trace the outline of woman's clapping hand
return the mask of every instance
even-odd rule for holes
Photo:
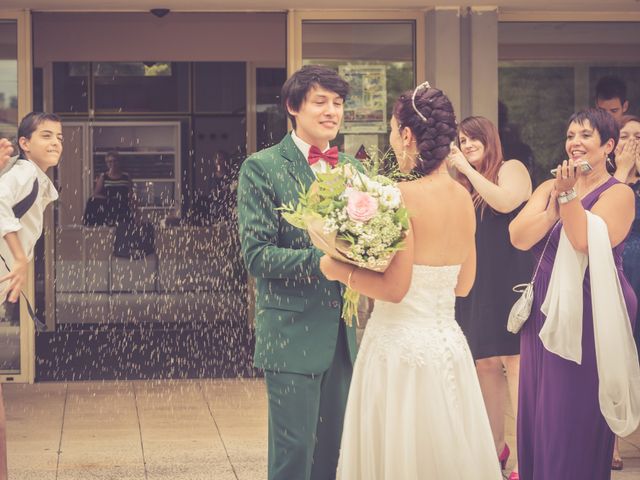
[[[640,141],[635,138],[629,138],[623,145],[619,144],[616,150],[616,172],[621,171],[624,175],[625,179],[632,171],[640,159]]]

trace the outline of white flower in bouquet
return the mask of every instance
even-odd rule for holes
[[[380,194],[380,202],[383,207],[387,209],[397,209],[401,205],[402,201],[401,195],[399,189],[393,186],[382,186]]]

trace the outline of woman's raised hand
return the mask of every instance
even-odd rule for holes
[[[631,138],[623,145],[618,145],[616,152],[616,172],[620,172],[624,174],[625,179],[634,168],[640,156],[640,141],[635,138]]]
[[[572,189],[575,185],[578,179],[582,174],[582,170],[578,165],[585,160],[575,161],[572,159],[568,160],[564,160],[557,168],[556,172],[555,189],[557,193],[564,192]]]
[[[473,168],[464,155],[457,146],[453,145],[452,144],[450,153],[446,159],[447,163],[450,168],[455,169],[459,172],[465,175]]]

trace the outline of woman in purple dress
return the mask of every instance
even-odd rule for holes
[[[542,256],[534,287],[532,314],[521,330],[521,360],[518,426],[518,456],[521,480],[610,479],[614,435],[601,412],[599,398],[599,380],[596,357],[589,271],[583,276],[582,359],[579,365],[546,350],[538,335],[547,318],[540,310],[547,293],[562,229],[574,250],[588,253],[587,220],[586,209],[604,220],[613,250],[613,256],[629,317],[633,323],[636,316],[637,302],[634,292],[622,272],[622,250],[634,217],[634,195],[631,189],[608,174],[606,168],[606,158],[615,148],[620,133],[612,117],[601,109],[587,109],[572,116],[567,130],[566,147],[568,158],[558,168],[557,178],[545,182],[538,187],[525,207],[510,225],[511,242],[519,249],[533,251],[536,262]],[[585,173],[578,165],[586,161],[592,170]]]

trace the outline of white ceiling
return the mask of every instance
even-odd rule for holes
[[[401,8],[426,9],[436,5],[443,7],[463,5],[480,6],[497,6],[503,11],[550,11],[573,12],[578,15],[582,12],[640,12],[640,0],[466,0],[436,0],[432,3],[428,0],[218,0],[1,0],[0,9],[26,9],[43,11],[147,11],[152,8],[169,8],[174,11],[265,11],[299,9],[396,9]]]

